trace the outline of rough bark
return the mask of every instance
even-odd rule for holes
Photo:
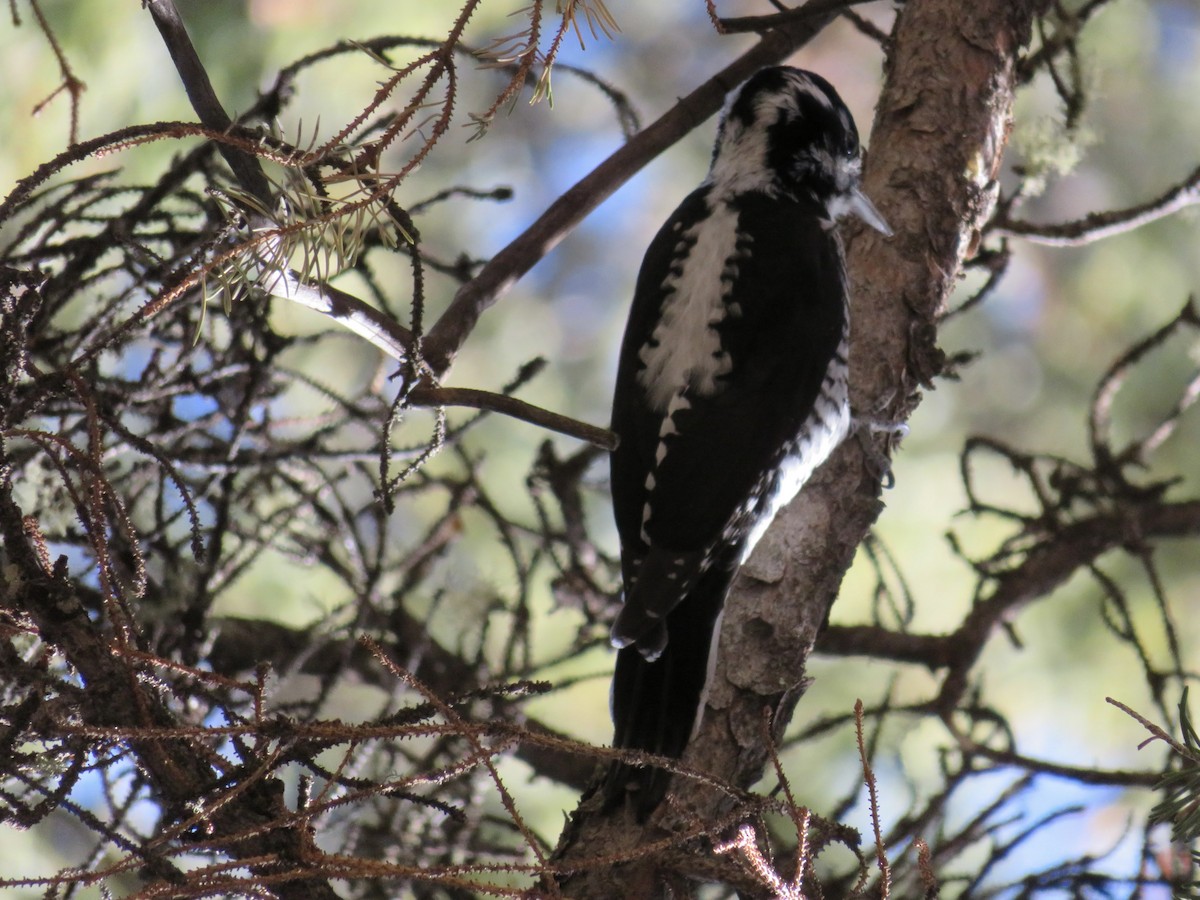
[[[990,0],[966,6],[954,0],[911,0],[900,8],[885,62],[885,82],[871,134],[864,186],[896,232],[890,240],[851,223],[845,231],[852,282],[852,403],[859,416],[890,421],[905,421],[943,362],[936,344],[935,314],[945,306],[962,263],[994,206],[996,179],[1010,127],[1019,50],[1029,39],[1033,19],[1048,5],[1042,0]],[[769,754],[763,740],[764,709],[771,712],[777,737],[805,689],[805,661],[857,547],[880,512],[879,482],[858,442],[848,440],[818,473],[774,526],[738,580],[724,618],[716,676],[702,727],[683,763],[744,789],[761,777]],[[561,868],[577,870],[559,883],[564,896],[586,898],[684,896],[688,877],[702,877],[720,864],[704,839],[684,845],[677,836],[727,822],[737,806],[730,794],[676,776],[669,800],[641,827],[620,810],[606,817],[586,798],[564,832],[557,859]],[[660,841],[665,847],[618,866],[607,861],[643,851]]]

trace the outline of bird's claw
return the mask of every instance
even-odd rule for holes
[[[906,422],[886,421],[855,416],[852,420],[852,431],[863,449],[866,459],[866,464],[872,475],[880,480],[884,489],[891,489],[896,484],[891,465],[890,455],[900,442],[910,431]],[[880,449],[873,439],[876,434],[885,434],[884,448]]]

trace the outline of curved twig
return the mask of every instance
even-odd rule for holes
[[[1189,297],[1181,311],[1166,324],[1122,354],[1105,373],[1093,396],[1088,415],[1088,435],[1094,458],[1099,462],[1111,464],[1115,461],[1142,460],[1171,434],[1180,416],[1196,401],[1200,383],[1195,378],[1187,386],[1173,409],[1147,437],[1141,440],[1134,440],[1120,453],[1114,453],[1111,444],[1111,412],[1113,401],[1134,366],[1149,353],[1159,347],[1184,326],[1200,327],[1200,308],[1194,297]]]

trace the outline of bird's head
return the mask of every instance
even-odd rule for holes
[[[824,205],[832,219],[851,212],[887,236],[892,233],[886,222],[859,188],[861,161],[858,133],[851,114],[835,90],[823,77],[789,66],[764,68],[731,93],[722,115],[708,180],[718,194],[761,192],[778,196],[811,197]]]

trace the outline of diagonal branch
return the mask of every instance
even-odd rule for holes
[[[538,426],[545,429],[586,441],[601,449],[608,451],[615,449],[617,442],[616,433],[541,408],[507,395],[474,389],[446,387],[434,388],[417,387],[408,397],[412,405],[426,407],[460,406],[500,413]]]
[[[149,0],[147,7],[171,56],[189,99],[202,124],[216,131],[226,131],[233,123],[220,102],[176,8],[172,0]],[[234,173],[243,189],[250,193],[268,209],[272,203],[272,193],[269,182],[258,160],[253,155],[226,143],[218,143],[218,149]]]
[[[462,286],[445,312],[428,332],[423,347],[426,363],[439,377],[447,370],[483,313],[498,301],[510,288],[598,206],[643,167],[718,111],[727,93],[759,69],[778,62],[807,42],[829,21],[833,14],[826,12],[771,31],[745,53],[685,97],[558,198],[533,224],[493,257],[473,279]]]
[[[873,0],[811,0],[803,6],[772,14],[722,18],[717,19],[717,25],[721,32],[725,34],[747,32],[762,33],[774,28],[809,20],[815,17],[843,12],[851,6],[871,2]]]

